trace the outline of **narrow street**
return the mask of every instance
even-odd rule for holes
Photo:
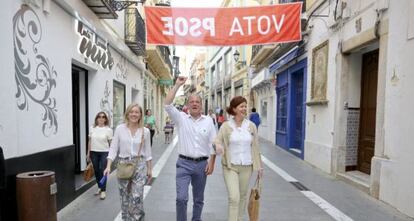
[[[268,142],[261,140],[261,144],[265,169],[261,203],[260,220],[324,221],[333,220],[377,221],[406,220],[412,220],[386,204],[371,197],[367,194],[348,184],[338,180],[314,168],[307,163]],[[177,138],[169,145],[163,143],[163,135],[156,135],[153,150],[154,176],[156,177],[151,187],[146,187],[145,208],[147,221],[154,221],[175,220],[175,163],[177,156],[175,145]],[[92,194],[97,190],[95,186],[84,193],[58,213],[58,221],[87,221],[120,220],[120,204],[115,173],[111,173],[108,184],[106,200],[101,200]],[[216,167],[213,175],[208,178],[205,196],[205,204],[203,212],[203,221],[225,221],[227,216],[227,194],[223,180],[220,159],[219,157],[216,162]],[[191,203],[189,203],[188,213],[191,218]],[[246,213],[245,220],[249,220]]]

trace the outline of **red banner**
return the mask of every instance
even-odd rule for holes
[[[145,7],[147,42],[148,44],[171,45],[191,45],[204,46],[211,45],[219,46],[246,45],[265,44],[283,42],[291,42],[301,40],[301,28],[300,17],[302,6],[302,2],[294,3],[265,6],[232,8],[183,8],[161,7]]]

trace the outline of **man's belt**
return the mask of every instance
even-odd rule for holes
[[[200,157],[196,158],[190,157],[180,154],[179,153],[179,158],[186,159],[184,160],[189,160],[197,162],[204,161],[208,159],[208,157],[204,156],[205,157]]]

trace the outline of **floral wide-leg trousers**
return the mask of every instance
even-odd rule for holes
[[[144,220],[143,217],[145,215],[144,211],[143,202],[144,202],[143,195],[144,186],[146,182],[146,163],[143,158],[139,158],[136,167],[135,172],[132,178],[128,179],[118,179],[120,195],[121,199],[122,221],[135,221]],[[121,162],[128,162],[132,160],[126,159],[120,159]]]

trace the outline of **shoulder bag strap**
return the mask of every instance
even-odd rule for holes
[[[142,149],[144,142],[144,128],[142,128],[142,133],[140,146],[137,154],[139,158],[139,155]]]

